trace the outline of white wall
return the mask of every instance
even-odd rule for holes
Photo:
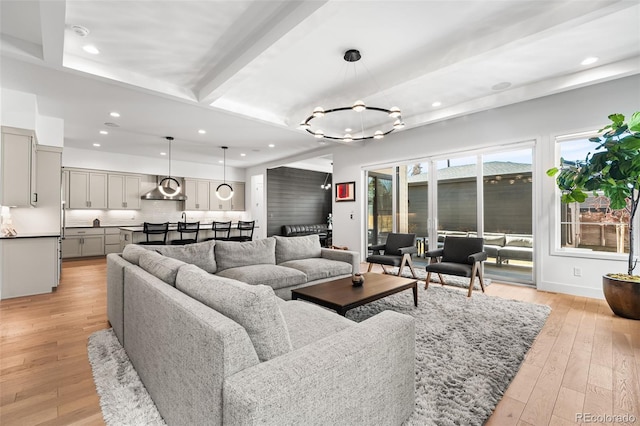
[[[36,130],[36,121],[38,113],[37,108],[37,100],[34,94],[27,93],[1,88],[0,89],[0,122],[2,126],[6,126],[24,129]]]
[[[534,229],[536,245],[536,284],[538,289],[601,298],[601,274],[613,271],[625,271],[626,256],[618,256],[618,260],[581,258],[553,255],[552,250],[550,214],[553,214],[556,195],[554,180],[546,176],[545,170],[555,165],[554,150],[556,136],[581,131],[596,130],[606,124],[609,113],[619,112],[628,115],[640,109],[640,76],[634,76],[509,106],[494,109],[396,133],[380,141],[371,141],[359,146],[334,145],[328,150],[333,154],[334,166],[333,183],[357,181],[356,202],[342,202],[333,204],[333,244],[346,246],[365,255],[366,194],[363,170],[372,166],[392,164],[432,156],[459,152],[486,147],[532,140],[536,141],[534,167],[535,220]],[[247,169],[247,176],[261,173],[268,165]],[[582,269],[582,277],[573,276],[574,266]],[[405,121],[410,122],[410,112]]]

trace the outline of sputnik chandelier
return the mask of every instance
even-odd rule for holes
[[[404,124],[401,115],[401,110],[396,106],[388,109],[366,105],[362,100],[356,100],[353,105],[333,108],[326,110],[318,105],[306,120],[298,126],[319,139],[326,139],[347,142],[358,141],[370,139],[381,139],[395,130],[403,128]],[[343,58],[346,62],[354,64],[362,58],[359,50],[351,49],[346,51]]]

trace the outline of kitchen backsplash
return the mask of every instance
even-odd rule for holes
[[[163,201],[141,200],[141,210],[98,210],[70,209],[65,211],[65,227],[77,227],[92,226],[95,218],[99,219],[101,226],[112,226],[139,225],[145,222],[161,223],[166,221],[175,222],[182,220],[182,212],[186,213],[187,221],[200,221],[206,223],[217,221],[230,220],[235,222],[239,220],[249,220],[249,212],[227,211],[182,211],[183,203],[176,201]]]

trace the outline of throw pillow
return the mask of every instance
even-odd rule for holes
[[[292,351],[292,346],[286,324],[277,302],[277,297],[271,287],[260,285],[251,285],[234,280],[216,276],[207,273],[193,265],[188,265],[179,269],[176,286],[179,290],[208,306],[236,322],[245,328],[253,344],[260,361],[265,361]]]
[[[193,264],[210,273],[215,273],[217,268],[216,265],[214,252],[215,240],[183,245],[173,245],[157,246],[156,249],[160,254],[188,263]]]
[[[222,271],[231,268],[243,266],[263,264],[275,264],[275,247],[276,243],[274,237],[246,242],[222,241],[217,242],[214,249],[216,262],[218,271]]]
[[[179,260],[164,256],[154,251],[147,250],[146,253],[140,254],[140,267],[146,271],[170,285],[175,287],[176,278],[179,268],[187,264]]]
[[[274,236],[276,243],[275,252],[276,260],[276,264],[280,264],[287,261],[311,258],[317,258],[321,257],[321,247],[318,234],[304,236],[290,237]]]

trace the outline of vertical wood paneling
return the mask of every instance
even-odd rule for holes
[[[328,190],[321,189],[327,175],[327,173],[284,167],[267,170],[267,235],[282,235],[281,230],[283,225],[310,224],[317,224],[326,223],[326,218],[331,211],[333,187]],[[331,183],[331,175],[327,181]]]

